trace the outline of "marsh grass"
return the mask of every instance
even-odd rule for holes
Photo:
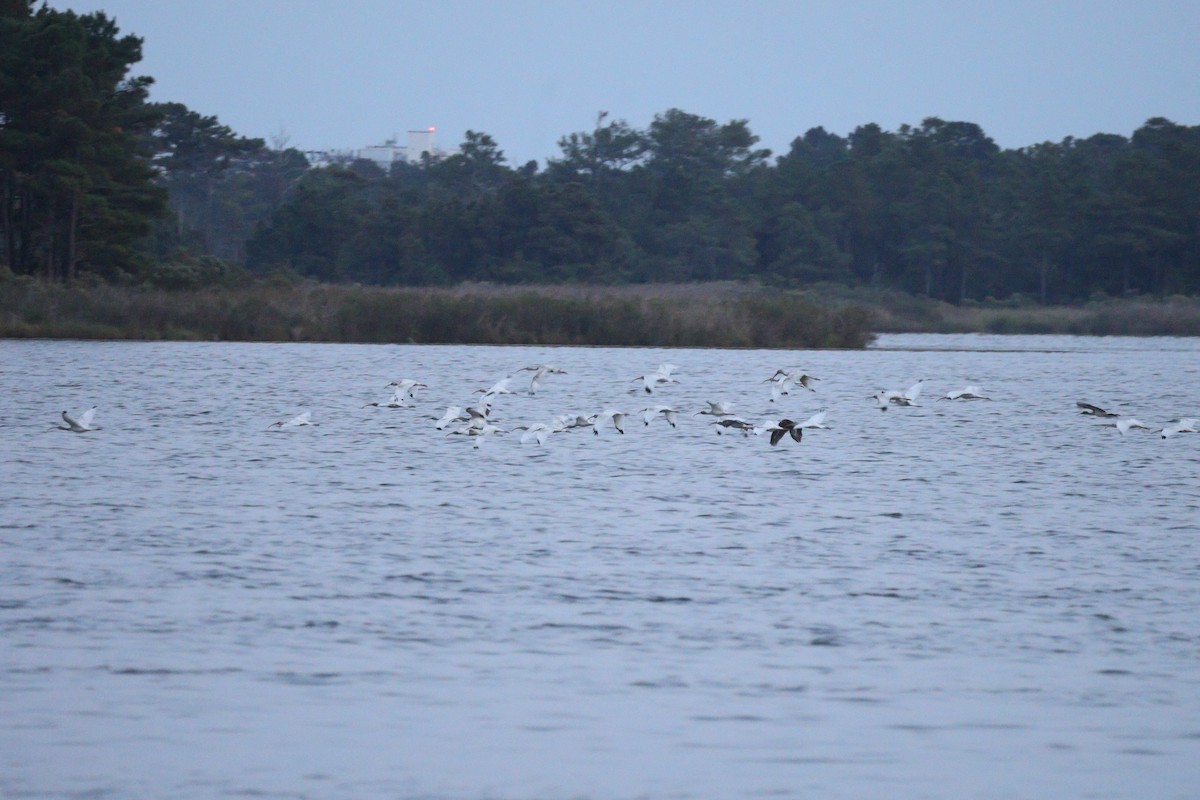
[[[1174,336],[1200,336],[1200,298],[1102,298],[1074,306],[1041,306],[1014,301],[956,305],[895,292],[818,285],[802,291],[738,283],[607,286],[582,285],[520,286],[466,284],[450,288],[376,288],[267,281],[235,287],[183,290],[96,286],[59,287],[30,280],[0,277],[0,337],[19,338],[456,343],[691,347],[862,348],[881,332],[981,333]]]
[[[1154,298],[1099,298],[1076,305],[1045,306],[1016,302],[979,303],[960,306],[907,295],[889,293],[870,297],[861,295],[839,297],[840,302],[857,302],[872,310],[875,332],[1040,334],[1154,336],[1200,336],[1200,298],[1178,297]]]
[[[467,285],[452,288],[388,289],[351,286],[259,284],[235,288],[172,291],[105,286],[63,288],[28,280],[0,281],[0,337],[262,341],[383,342],[701,347],[826,348],[862,348],[872,339],[870,311],[852,305],[806,297],[803,293],[736,284],[721,284],[608,287],[584,286],[514,287]]]

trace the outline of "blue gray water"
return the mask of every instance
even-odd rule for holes
[[[549,800],[563,798],[1194,798],[1200,796],[1200,434],[1120,433],[1075,411],[1084,399],[1157,426],[1177,416],[1200,416],[1200,340],[888,336],[867,352],[817,352],[261,344],[0,342],[0,795],[9,798],[400,798]],[[500,396],[493,415],[502,428],[565,414],[645,407],[630,379],[667,360],[680,368],[654,399],[685,411],[674,431],[663,423],[554,434],[542,448],[509,434],[475,443],[434,430],[433,418],[520,366],[552,362],[568,372],[546,377],[537,396]],[[751,421],[827,410],[829,427],[772,448],[764,437],[721,436],[696,409],[727,398]],[[763,378],[789,365],[821,377],[816,392],[795,391],[772,405]],[[927,378],[921,406],[878,412],[868,394],[907,386]],[[430,385],[408,409],[363,407],[389,397],[385,383],[405,376]],[[97,406],[97,432],[51,431],[61,412]],[[994,401],[937,402],[941,393],[979,383]],[[281,431],[267,426],[306,410],[318,425]]]

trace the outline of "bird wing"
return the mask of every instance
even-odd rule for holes
[[[96,412],[96,407],[94,406],[83,412],[77,423],[84,428],[90,428]]]
[[[787,430],[782,428],[776,427],[771,431],[770,444],[774,446],[787,434]]]
[[[923,386],[924,380],[920,380],[903,393],[903,397],[910,402],[915,402],[920,396]]]
[[[813,415],[798,427],[805,428],[814,428],[824,426],[827,411],[822,410]]]

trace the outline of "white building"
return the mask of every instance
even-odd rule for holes
[[[435,140],[435,127],[431,126],[425,129],[408,131],[406,145],[400,145],[396,135],[381,144],[363,148],[354,153],[357,158],[372,161],[383,170],[387,171],[398,161],[413,164],[419,164],[426,153],[434,159],[443,158],[453,153],[437,148]]]

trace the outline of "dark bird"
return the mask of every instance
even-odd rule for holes
[[[729,430],[740,430],[744,435],[748,435],[756,428],[751,422],[737,417],[724,417],[714,421],[712,424],[718,426],[716,432],[721,435],[722,431],[721,428]]]
[[[1081,414],[1107,418],[1121,416],[1117,413],[1109,412],[1097,406],[1084,402],[1076,402],[1077,407],[1081,409]]]
[[[790,435],[793,440],[798,443],[802,440],[803,433],[803,429],[790,419],[783,419],[774,425],[767,428],[771,432],[770,443],[773,447],[786,435]]]

